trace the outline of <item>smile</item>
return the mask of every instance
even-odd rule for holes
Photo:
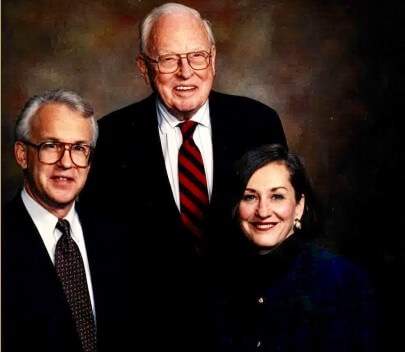
[[[68,182],[73,181],[73,178],[64,176],[56,176],[52,177],[52,179],[58,182]]]
[[[177,91],[190,91],[196,89],[196,87],[194,86],[176,86],[175,89]]]
[[[251,223],[252,226],[256,229],[260,231],[266,231],[272,229],[275,225],[276,227],[277,223]]]

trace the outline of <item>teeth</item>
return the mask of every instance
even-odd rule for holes
[[[180,86],[176,87],[176,91],[177,90],[185,91],[194,89],[193,87],[189,87]]]
[[[273,228],[276,225],[272,224],[255,224],[255,227],[261,230],[265,230]]]

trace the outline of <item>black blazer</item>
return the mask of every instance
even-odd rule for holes
[[[135,250],[143,254],[145,247],[153,249],[147,253],[158,256],[169,253],[173,257],[178,258],[192,253],[193,239],[182,231],[177,207],[174,200],[167,175],[159,136],[155,102],[157,97],[153,94],[146,99],[116,111],[99,120],[100,131],[96,155],[87,185],[81,198],[92,208],[97,207],[116,215],[120,221],[131,223],[134,229],[137,245]],[[287,145],[281,122],[276,112],[260,102],[247,98],[212,92],[209,98],[209,103],[212,131],[213,155],[214,165],[213,188],[208,221],[211,248],[219,248],[228,241],[223,239],[223,232],[224,219],[229,218],[229,201],[231,197],[229,182],[234,162],[247,150],[269,143],[279,143]]]
[[[37,229],[18,194],[3,210],[2,241],[2,351],[9,352],[21,351],[62,352],[80,351],[79,342],[63,290],[49,255]],[[119,304],[122,302],[121,291],[127,292],[120,274],[123,263],[118,248],[120,232],[115,226],[110,228],[102,220],[93,221],[80,215],[91,273],[96,312],[96,317],[99,351],[112,351],[121,334],[119,326],[125,318]]]

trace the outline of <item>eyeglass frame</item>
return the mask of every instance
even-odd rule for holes
[[[56,141],[47,141],[36,144],[26,140],[20,140],[19,142],[29,146],[34,147],[37,151],[38,160],[42,163],[48,165],[53,165],[59,162],[63,157],[67,149],[69,152],[69,156],[72,162],[76,167],[81,168],[85,168],[89,167],[90,163],[95,151],[94,147],[88,144],[84,143],[68,143]],[[51,163],[42,161],[40,157],[40,151],[43,145],[47,144],[49,143],[63,145],[64,149],[61,152],[60,157],[56,161]],[[89,154],[87,158],[87,165],[83,166],[76,164],[72,157],[72,148],[74,145],[89,147]]]
[[[157,64],[158,69],[159,73],[164,74],[170,74],[176,72],[180,67],[179,62],[182,58],[186,57],[188,65],[194,70],[200,71],[206,69],[210,66],[211,62],[212,52],[212,48],[209,52],[205,50],[200,50],[184,53],[178,53],[159,55],[157,59],[157,60],[152,58],[146,54],[142,52],[142,57],[148,61],[154,64]],[[162,72],[159,66],[159,60],[164,57],[167,56],[171,56],[175,54],[178,58],[177,63],[177,67],[174,71],[166,72]],[[199,68],[197,69],[192,66],[189,59],[188,55],[194,53],[204,53],[208,54],[207,59],[208,59],[207,66],[203,68]]]

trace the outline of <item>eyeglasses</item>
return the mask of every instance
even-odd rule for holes
[[[59,162],[62,158],[66,150],[68,150],[72,161],[74,165],[81,168],[85,168],[89,165],[94,149],[92,146],[86,144],[76,143],[50,142],[44,142],[39,144],[35,144],[27,141],[23,141],[24,144],[28,145],[37,149],[38,153],[38,157],[40,162],[50,165]]]
[[[157,60],[153,59],[148,56],[144,54],[143,55],[146,59],[152,63],[157,64],[159,72],[164,74],[173,73],[177,71],[179,67],[179,63],[182,58],[186,58],[189,65],[195,70],[201,70],[205,69],[210,65],[211,57],[211,52],[203,51],[197,51],[181,54],[169,54],[158,56]]]

